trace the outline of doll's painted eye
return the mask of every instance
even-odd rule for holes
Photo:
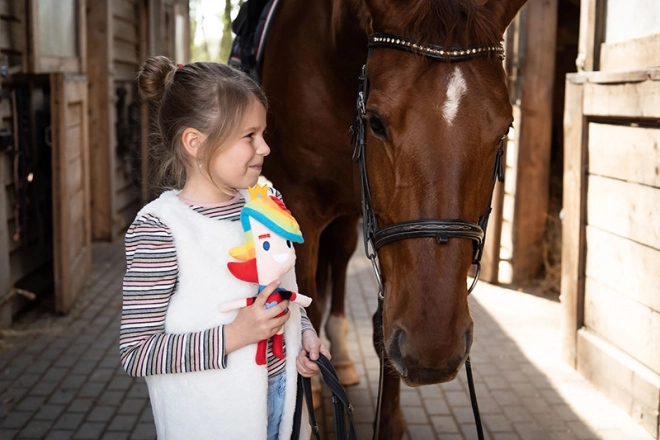
[[[292,246],[292,245],[290,240],[287,240],[286,243],[288,248],[291,248]]]
[[[263,241],[263,248],[266,252],[267,251],[270,249],[270,245],[269,241],[265,241],[264,243]]]

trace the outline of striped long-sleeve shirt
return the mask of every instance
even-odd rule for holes
[[[123,285],[123,303],[120,336],[120,354],[123,367],[131,376],[142,376],[226,368],[226,358],[224,340],[224,326],[215,327],[200,332],[184,334],[165,334],[165,318],[169,301],[176,288],[178,276],[178,266],[174,240],[170,230],[160,219],[153,215],[147,214],[137,218],[127,231],[125,239],[127,268]],[[239,221],[240,211],[244,204],[244,199],[239,197],[230,203],[202,206],[190,204],[191,208],[203,215],[222,221]],[[268,352],[268,369],[270,378],[284,371],[285,361],[274,356],[269,341]],[[302,331],[314,330],[305,312],[301,308]]]

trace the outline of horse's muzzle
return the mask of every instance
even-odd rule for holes
[[[406,332],[400,328],[395,328],[387,346],[387,356],[391,365],[399,374],[405,383],[410,386],[417,386],[447,382],[453,380],[468,356],[472,342],[472,325],[460,339],[445,357],[441,354],[432,357],[426,356],[415,356],[412,347],[408,345],[409,341]]]

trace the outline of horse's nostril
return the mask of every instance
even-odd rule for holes
[[[464,335],[465,347],[465,355],[469,354],[471,346],[473,339],[473,332],[472,328],[471,328],[466,331]]]
[[[405,351],[404,346],[407,339],[407,335],[403,329],[397,327],[393,329],[388,348],[388,357],[393,366],[398,370],[401,375],[405,377],[407,373],[405,363],[403,360],[405,355]]]

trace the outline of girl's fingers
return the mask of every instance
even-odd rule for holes
[[[274,306],[269,309],[265,309],[273,316],[277,316],[282,313],[286,311],[290,304],[288,300],[283,300],[283,301]]]
[[[255,301],[253,305],[259,306],[260,307],[264,307],[268,297],[280,284],[280,280],[275,280],[269,284],[260,292]]]

